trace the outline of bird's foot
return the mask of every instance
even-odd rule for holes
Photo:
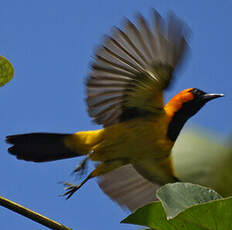
[[[63,182],[64,187],[65,186],[64,190],[67,191],[60,196],[63,196],[67,198],[65,199],[69,199],[81,186],[82,185],[78,185],[72,184],[68,182]]]

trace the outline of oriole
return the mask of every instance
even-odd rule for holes
[[[96,51],[95,60],[91,67],[91,71],[86,83],[87,91],[87,102],[89,114],[97,124],[103,125],[103,129],[91,131],[83,131],[72,134],[34,133],[7,136],[6,141],[13,145],[8,151],[19,158],[27,161],[42,162],[50,161],[86,155],[85,159],[75,171],[84,170],[88,159],[97,162],[96,167],[80,185],[67,184],[67,190],[65,194],[68,198],[85,183],[91,178],[98,177],[100,186],[109,196],[120,204],[132,210],[154,199],[154,194],[151,195],[150,188],[170,182],[178,181],[173,168],[171,150],[182,128],[187,120],[201,109],[209,100],[224,96],[220,94],[210,94],[195,88],[185,89],[172,98],[165,106],[162,92],[169,87],[175,71],[181,62],[188,47],[186,39],[188,32],[186,25],[172,13],[169,14],[167,20],[163,20],[157,12],[153,11],[154,22],[152,29],[141,15],[137,15],[138,28],[127,19],[123,30],[114,27],[112,36],[107,36],[102,46]],[[120,178],[127,178],[126,182],[120,183]],[[117,178],[117,184],[110,183]],[[128,193],[129,189],[133,192]]]

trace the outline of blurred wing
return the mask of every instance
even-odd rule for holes
[[[132,165],[125,165],[106,174],[101,176],[98,182],[100,187],[112,200],[116,201],[119,205],[132,211],[151,202],[156,200],[155,193],[159,186],[152,183],[147,180],[143,177],[134,169]]]
[[[151,29],[147,24],[144,18],[140,15],[137,16],[138,24],[138,28],[127,19],[123,31],[115,27],[112,36],[108,36],[105,40],[103,46],[99,47],[96,53],[90,76],[87,81],[87,98],[88,110],[90,115],[96,123],[108,126],[124,120],[152,113],[156,113],[162,111],[163,107],[163,89],[167,88],[172,78],[172,74],[175,68],[180,61],[187,46],[184,36],[186,25],[173,14],[169,14],[168,18],[165,24],[158,13],[154,10],[154,29]]]

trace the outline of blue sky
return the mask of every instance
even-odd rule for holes
[[[108,33],[113,25],[120,26],[125,16],[133,21],[135,13],[139,12],[149,19],[150,8],[156,8],[163,16],[171,9],[190,26],[193,33],[189,42],[191,51],[187,61],[171,90],[167,94],[168,99],[183,88],[196,87],[205,91],[226,94],[225,98],[211,102],[200,111],[187,125],[190,129],[193,123],[198,124],[222,134],[226,140],[232,129],[231,120],[232,113],[231,104],[232,99],[231,90],[232,79],[231,72],[232,48],[231,16],[232,4],[230,0],[219,1],[205,0],[186,1],[182,0],[126,0],[110,1],[102,0],[68,1],[46,0],[36,1],[20,0],[1,1],[0,14],[0,55],[7,57],[15,67],[15,78],[7,85],[0,89],[1,100],[0,105],[1,110],[0,117],[0,165],[1,185],[0,194],[5,197],[28,207],[75,229],[100,229],[123,230],[136,229],[136,227],[118,223],[128,215],[100,191],[95,180],[90,181],[77,194],[67,201],[59,196],[63,191],[63,187],[57,182],[65,180],[74,181],[70,174],[79,161],[75,159],[39,164],[19,161],[7,153],[7,146],[4,142],[5,136],[18,133],[44,131],[70,133],[82,130],[96,129],[101,127],[92,123],[86,111],[84,82],[89,70],[89,64],[94,53],[94,49],[101,41],[102,36]],[[35,223],[5,209],[0,207],[0,229],[6,230],[10,229],[39,230],[44,228]]]

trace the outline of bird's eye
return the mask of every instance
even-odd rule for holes
[[[196,88],[193,89],[189,92],[191,92],[195,95],[199,96],[205,94],[205,92]]]

